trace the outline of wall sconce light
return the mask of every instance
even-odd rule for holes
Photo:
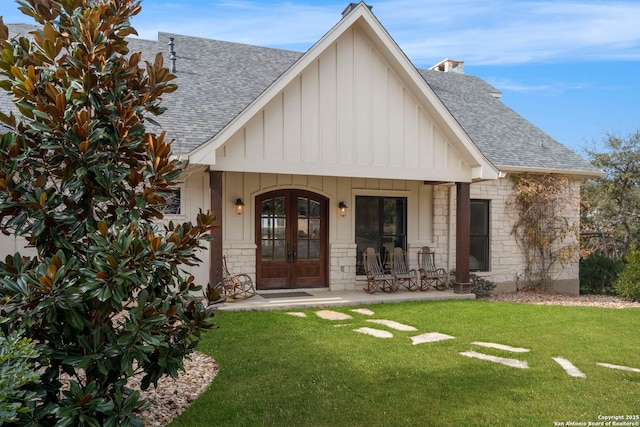
[[[237,215],[242,215],[243,213],[244,208],[244,204],[241,198],[237,198],[236,202],[235,203],[236,211]]]
[[[345,217],[347,212],[348,207],[347,206],[343,201],[341,201],[338,206],[340,215],[343,217]]]

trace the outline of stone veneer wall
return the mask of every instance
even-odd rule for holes
[[[329,268],[330,286],[331,291],[351,290],[356,289],[354,278],[356,275],[356,254],[357,246],[354,244],[342,244],[332,243],[330,246],[329,256],[330,260]],[[256,244],[227,244],[224,248],[228,268],[232,274],[244,273],[249,275],[255,282],[256,276]]]
[[[239,274],[241,273],[249,275],[255,283],[256,277],[256,244],[236,244],[229,244],[224,246],[223,253],[226,256],[227,266],[231,274]]]
[[[334,243],[330,245],[330,264],[329,268],[330,290],[334,291],[353,290],[358,288],[354,279],[356,276],[356,263],[357,247],[355,243]]]
[[[490,200],[490,271],[475,273],[480,276],[496,283],[495,293],[512,292],[523,286],[524,257],[511,231],[516,218],[508,207],[508,201],[513,189],[510,178],[505,178],[494,181],[471,184],[471,199]],[[434,196],[434,242],[438,257],[437,261],[450,270],[455,267],[455,186],[440,185],[435,187]],[[554,289],[560,292],[572,294],[579,294],[579,274],[577,258],[578,254],[576,250],[576,261],[562,266],[557,264],[552,273]],[[574,202],[567,207],[565,214],[568,218],[579,220],[579,206],[580,181],[572,180],[570,189]],[[566,243],[576,243],[576,238],[569,239]]]

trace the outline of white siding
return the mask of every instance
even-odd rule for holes
[[[217,151],[215,169],[226,171],[308,174],[328,176],[378,177],[393,179],[471,181],[471,166],[464,159],[470,158],[457,152],[458,141],[448,140],[447,134],[427,112],[431,107],[425,104],[426,100],[413,95],[404,73],[399,74],[363,32],[356,27],[351,27],[294,78]]]

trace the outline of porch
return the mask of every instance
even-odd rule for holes
[[[302,288],[304,289],[269,291],[262,291],[253,297],[230,302],[225,302],[217,305],[220,311],[258,311],[281,310],[295,310],[317,308],[351,306],[420,301],[432,301],[458,299],[475,299],[475,295],[470,293],[466,294],[455,293],[450,289],[443,291],[431,290],[424,292],[399,291],[394,293],[386,293],[380,292],[373,294],[369,294],[361,290],[330,291],[326,288]]]

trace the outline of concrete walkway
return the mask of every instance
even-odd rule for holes
[[[368,294],[362,290],[342,291],[330,291],[326,289],[306,289],[291,289],[272,291],[259,291],[258,295],[247,299],[231,300],[217,305],[219,310],[234,311],[285,310],[347,306],[351,306],[416,301],[461,299],[475,299],[475,294],[457,294],[450,290],[441,291],[431,290],[425,292],[419,291],[412,292],[403,290],[393,293],[378,292],[374,294]],[[309,295],[294,296],[301,293],[309,294]]]

